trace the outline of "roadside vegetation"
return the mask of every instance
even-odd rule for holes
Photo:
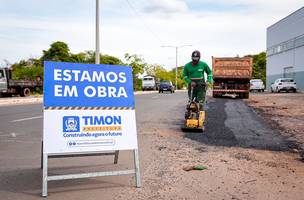
[[[266,84],[266,54],[265,52],[261,52],[261,53],[253,55],[249,55],[245,57],[252,57],[253,59],[253,70],[252,79],[261,79],[263,82],[265,86]]]
[[[75,54],[71,52],[67,44],[61,41],[57,41],[50,45],[49,49],[42,51],[42,56],[39,58],[30,58],[26,60],[22,60],[16,63],[11,66],[13,70],[13,78],[16,80],[35,80],[38,76],[43,77],[43,61],[73,62],[82,63],[95,63],[95,51],[86,51]],[[126,53],[123,60],[120,59],[114,56],[103,54],[100,55],[100,60],[101,64],[124,65],[131,66],[133,70],[134,90],[141,90],[142,83],[141,76],[145,74],[156,76],[160,80],[169,80],[175,83],[175,67],[171,70],[166,70],[163,66],[156,64],[150,64],[145,62],[144,58],[139,55]],[[256,55],[247,55],[253,58],[253,78],[261,78],[265,83],[266,75],[266,56],[265,51],[261,53]],[[183,65],[178,68],[178,73],[177,88],[179,89],[185,87],[185,84],[183,80],[182,75]]]
[[[73,62],[82,63],[95,63],[95,51],[86,51],[75,54],[71,52],[67,44],[61,41],[57,41],[50,45],[49,49],[41,51],[43,52],[41,58],[31,58],[14,63],[11,67],[13,70],[13,79],[18,80],[35,80],[38,76],[43,77],[43,61]],[[163,67],[159,65],[151,64],[146,63],[144,59],[139,55],[126,53],[123,60],[120,59],[114,56],[102,54],[100,56],[100,60],[101,64],[122,65],[131,66],[133,70],[134,90],[141,90],[142,81],[139,77],[143,74],[155,75],[157,77],[161,80],[170,80],[173,82],[175,79],[175,70],[168,71]],[[178,88],[182,88],[184,84],[182,78],[182,67],[179,68]]]

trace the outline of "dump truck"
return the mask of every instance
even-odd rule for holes
[[[37,76],[35,81],[29,80],[13,80],[12,77],[12,70],[8,68],[0,68],[0,97],[6,96],[19,95],[23,97],[26,97],[30,95],[32,91],[38,88],[42,89],[43,87],[43,82],[40,76]]]
[[[238,58],[240,57],[212,57],[212,67],[214,84],[213,85],[213,97],[224,96],[222,95],[230,94],[238,96],[239,98],[243,98],[245,99],[249,98],[250,82],[252,75],[252,58],[248,57]]]

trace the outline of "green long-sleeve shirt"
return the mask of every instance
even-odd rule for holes
[[[212,83],[212,72],[208,65],[204,62],[200,61],[199,62],[196,66],[192,65],[192,62],[187,63],[184,67],[183,72],[183,77],[186,83],[188,84],[191,82],[191,78],[202,78],[205,82],[204,73],[207,73],[207,81],[210,83]]]

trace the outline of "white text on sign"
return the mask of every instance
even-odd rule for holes
[[[91,74],[87,71],[74,70],[64,69],[66,70],[58,69],[54,69],[54,81],[64,81],[65,83],[70,82],[88,82],[111,83],[126,83],[126,74],[123,72],[117,73],[113,72],[93,71]],[[86,86],[81,92],[87,97],[102,97],[123,98],[128,98],[126,91],[124,87],[99,86]],[[76,85],[68,85],[54,84],[54,96],[59,97],[79,97],[79,91]]]

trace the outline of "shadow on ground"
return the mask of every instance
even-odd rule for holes
[[[1,178],[0,183],[0,190],[3,191],[15,193],[20,193],[27,196],[32,198],[36,197],[40,198],[42,186],[41,175],[42,177],[42,170],[38,168],[34,168],[32,169],[24,169],[8,171],[0,173]],[[101,189],[101,190],[119,187],[133,187],[122,183],[116,182],[112,182],[108,180],[95,178],[89,178],[85,179],[76,179],[70,180],[52,181],[48,183],[49,187],[49,192],[64,193],[64,192],[79,191],[88,189]],[[55,175],[54,173],[49,175]]]

